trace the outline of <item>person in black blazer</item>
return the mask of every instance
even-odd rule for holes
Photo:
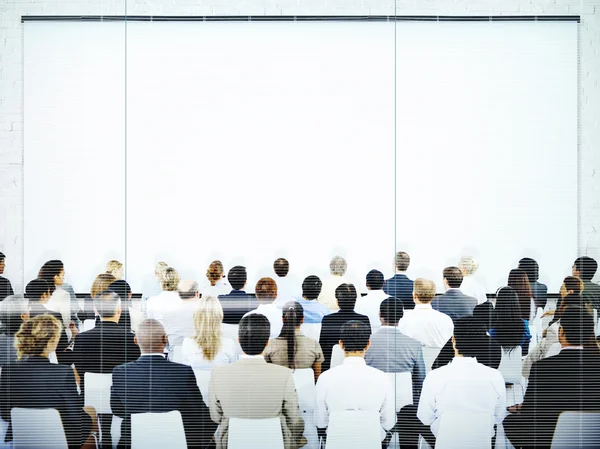
[[[398,252],[395,258],[396,274],[391,278],[386,281],[383,288],[384,292],[390,296],[400,299],[403,303],[405,310],[413,309],[415,305],[413,299],[414,281],[408,278],[404,272],[408,269],[410,262],[410,256],[405,252]]]
[[[529,280],[531,291],[537,307],[545,308],[547,299],[547,286],[544,284],[539,282],[539,265],[534,259],[528,258],[523,258],[519,260],[518,269],[525,271]]]
[[[5,257],[4,253],[0,252],[0,302],[4,299],[9,296],[14,295],[14,292],[11,284],[9,280],[1,275],[4,273],[5,265]]]
[[[586,309],[576,306],[569,306],[563,313],[560,320],[559,339],[562,349],[558,355],[541,360],[533,364],[525,397],[522,404],[509,408],[511,414],[505,418],[503,423],[506,435],[516,448],[550,448],[558,417],[562,411],[600,411],[600,352],[594,340],[594,326],[592,314]]]
[[[465,316],[472,315],[477,302],[475,298],[466,295],[461,292],[459,288],[463,280],[463,275],[458,267],[446,267],[443,271],[444,284],[446,288],[446,293],[435,298],[432,302],[432,308],[446,314],[454,321]]]
[[[182,416],[188,448],[203,448],[210,443],[217,426],[212,421],[197,384],[193,370],[189,366],[167,361],[163,353],[168,339],[161,324],[153,319],[147,319],[140,324],[135,339],[141,350],[141,355],[138,360],[115,367],[113,371],[111,393],[111,407],[113,414],[123,418],[121,429],[121,438],[118,444],[119,449],[129,447],[131,438],[131,414],[152,412],[157,413],[178,410]]]
[[[20,361],[3,367],[0,378],[0,415],[4,421],[11,422],[11,409],[16,408],[53,408],[59,411],[69,448],[79,448],[87,441],[86,445],[94,442],[89,433],[95,428],[96,417],[93,408],[83,407],[83,396],[78,395],[74,371],[70,366],[51,363],[48,358],[49,354],[56,350],[59,341],[62,325],[57,318],[47,315],[40,315],[26,321],[16,335],[17,343],[17,350]],[[12,429],[10,426],[7,433],[6,441],[12,441]]]
[[[132,306],[131,297],[132,299],[132,291],[130,286],[124,279],[120,279],[110,284],[109,289],[113,291],[118,294],[121,300],[121,314],[119,319],[119,323],[125,326],[127,330],[131,331],[131,320],[128,308]]]
[[[235,266],[229,270],[227,278],[233,289],[229,294],[219,296],[218,298],[223,309],[224,316],[223,323],[228,324],[238,325],[243,316],[247,313],[257,308],[259,304],[257,299],[249,295],[242,289],[246,286],[247,274],[245,267],[239,266]]]
[[[357,297],[357,291],[353,284],[342,284],[336,288],[335,295],[340,309],[339,311],[323,317],[319,341],[321,348],[322,348],[325,360],[322,364],[322,372],[328,370],[330,366],[333,347],[339,342],[341,327],[347,322],[353,320],[358,320],[364,322],[369,328],[371,334],[370,322],[368,317],[364,315],[356,313],[354,309]]]

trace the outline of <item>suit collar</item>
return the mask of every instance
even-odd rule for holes
[[[447,290],[445,294],[447,296],[462,296],[462,292],[457,288],[452,288],[448,290]]]
[[[228,294],[231,296],[243,296],[247,295],[245,291],[243,290],[238,290],[234,289]]]
[[[145,355],[141,355],[138,359],[139,362],[152,363],[156,363],[167,362],[166,358],[162,355],[158,354],[149,354]]]
[[[45,364],[49,364],[51,363],[49,359],[45,357],[39,356],[28,356],[22,361],[28,363]]]

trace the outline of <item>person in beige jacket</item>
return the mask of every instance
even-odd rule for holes
[[[227,449],[229,421],[231,418],[254,419],[280,417],[285,449],[297,449],[306,443],[302,436],[304,424],[298,404],[298,400],[291,369],[266,362],[263,355],[269,339],[270,327],[268,319],[263,314],[248,314],[239,323],[239,342],[244,354],[237,363],[213,368],[208,393],[208,404],[212,421],[220,425],[215,437],[217,449]]]

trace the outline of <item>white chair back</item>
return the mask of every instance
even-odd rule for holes
[[[37,449],[42,447],[56,449],[68,449],[68,446],[60,415],[56,409],[14,408],[11,411],[11,417],[13,437],[13,449]]]
[[[250,448],[273,449],[284,449],[284,444],[280,418],[252,419],[230,418],[229,423],[228,442],[227,449],[246,449]]]
[[[307,411],[314,410],[316,406],[316,391],[314,377],[314,371],[310,368],[305,369],[296,369],[293,373],[293,377],[298,397],[299,407],[301,411]]]
[[[179,411],[175,410],[164,413],[144,413],[131,415],[131,449],[162,449],[166,448],[175,449],[187,449],[187,444],[181,415]]]
[[[182,350],[182,346],[180,345],[178,346],[173,346],[173,347],[169,354],[169,360],[176,363],[184,363]]]
[[[88,331],[94,328],[95,326],[95,319],[87,319],[83,321],[82,332]]]
[[[511,351],[510,352],[503,347],[502,350],[502,357],[498,369],[503,376],[506,384],[520,384],[522,377],[522,349],[520,345]]]
[[[112,449],[116,449],[121,436],[121,427],[123,419],[113,414],[112,419],[110,432],[111,434],[111,443]]]
[[[321,327],[321,323],[303,323],[301,326],[301,330],[304,335],[309,338],[311,338],[319,342]]]
[[[129,307],[130,322],[131,328],[134,333],[138,331],[137,330],[140,324],[144,321],[145,317],[145,316],[144,312],[143,312],[137,308],[131,307]]]
[[[204,403],[208,405],[207,401],[208,397],[208,391],[211,375],[211,370],[203,370],[198,368],[194,368],[193,370],[196,378],[196,382],[199,389],[202,395]]]
[[[331,357],[330,368],[333,368],[339,365],[343,364],[345,357],[344,351],[342,349],[339,344],[336,344],[333,348]]]
[[[491,444],[492,432],[494,421],[492,415],[483,413],[456,413],[446,412],[441,416],[436,441],[435,449],[491,449]]]
[[[594,308],[593,311],[594,324],[594,328],[595,336],[599,336],[600,334],[600,323],[598,315],[598,310]]]
[[[597,448],[600,442],[600,412],[589,412],[565,411],[560,414],[554,433],[551,449],[570,449],[575,447],[588,449]]]
[[[88,406],[94,407],[97,413],[111,414],[112,413],[110,405],[110,394],[112,383],[112,373],[103,374],[86,372],[84,376],[84,389],[85,405]]]
[[[399,373],[386,373],[390,379],[395,391],[396,412],[400,412],[401,408],[407,405],[413,404],[413,399],[412,376],[410,372],[403,372]]]
[[[434,347],[428,346],[422,346],[423,356],[426,368],[426,372],[429,373],[431,370],[433,364],[441,351],[441,348]]]
[[[379,413],[355,410],[345,410],[347,411],[334,412],[330,415],[329,424],[327,430],[327,438],[326,449],[375,449],[381,447],[382,431]]]
[[[12,446],[12,442],[7,444],[4,443],[7,430],[8,430],[8,423],[1,418],[0,419],[0,448],[3,449],[8,447],[8,444]],[[0,366],[0,375],[1,377],[2,366]]]

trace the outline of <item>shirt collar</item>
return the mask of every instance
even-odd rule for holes
[[[415,304],[415,305],[414,309],[431,310],[432,310],[432,308],[431,303],[427,304]]]
[[[249,360],[256,359],[260,359],[264,360],[264,356],[262,355],[250,355],[243,353],[240,355],[240,359],[251,359]]]
[[[455,356],[452,361],[453,365],[455,363],[460,365],[465,364],[469,364],[478,363],[476,358],[474,357],[457,357]]]
[[[349,356],[351,357],[345,357],[343,364],[346,365],[366,366],[366,363],[363,357]]]
[[[165,354],[163,353],[142,353],[140,357],[151,356],[159,356],[165,358]]]
[[[565,346],[567,347],[562,347],[561,350],[582,350],[585,348],[582,346]]]

